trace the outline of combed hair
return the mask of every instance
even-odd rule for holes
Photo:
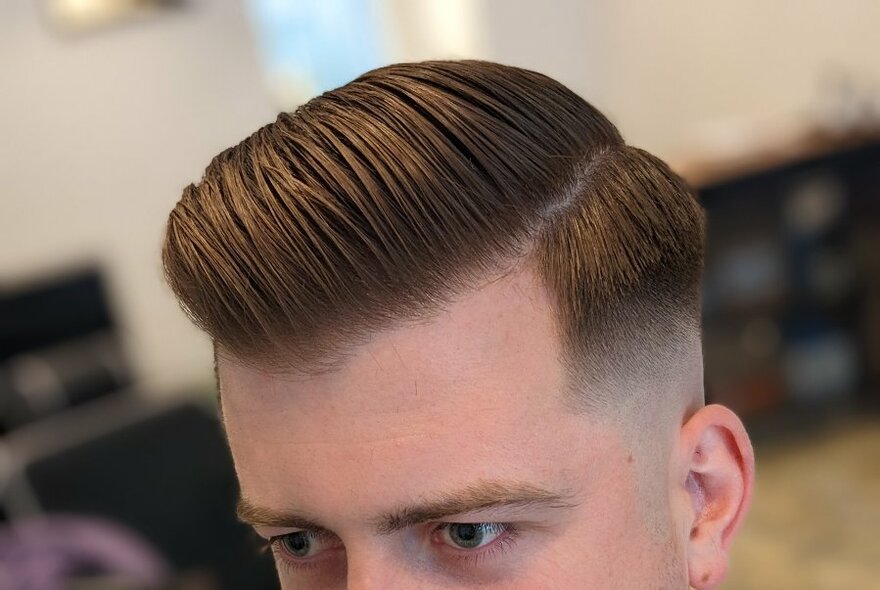
[[[703,212],[684,182],[658,158],[625,144],[616,128],[600,112],[557,81],[528,70],[480,61],[434,61],[391,65],[370,72],[285,114],[214,158],[199,183],[188,186],[169,218],[162,257],[168,282],[191,318],[213,338],[215,345],[243,360],[306,370],[324,370],[344,356],[345,350],[377,331],[426,318],[459,295],[518,263],[532,264],[551,294],[567,366],[591,378],[626,380],[662,369],[699,328],[699,292],[703,255]]]

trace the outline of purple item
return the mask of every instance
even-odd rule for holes
[[[168,577],[168,567],[155,550],[135,533],[117,524],[91,517],[63,516],[52,516],[19,521],[0,527],[0,588],[7,590],[65,590],[69,585],[68,581],[80,576],[112,575],[131,583],[135,587],[152,588],[160,586]]]

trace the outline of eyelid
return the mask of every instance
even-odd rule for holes
[[[439,545],[438,551],[446,554],[446,558],[474,565],[485,559],[506,552],[516,543],[522,532],[516,523],[471,520],[447,521],[428,523],[428,540],[433,544]],[[275,556],[277,561],[286,569],[293,571],[305,571],[319,566],[327,554],[343,546],[339,537],[329,531],[300,530],[289,531],[268,537],[267,546]],[[436,535],[451,525],[468,524],[493,525],[503,528],[501,534],[485,546],[471,549],[459,548],[435,540]],[[332,539],[336,541],[312,557],[299,558],[285,553],[279,542],[285,537],[296,533],[308,533],[310,537],[320,540]]]
[[[459,561],[466,562],[470,565],[474,565],[487,558],[501,554],[509,550],[517,542],[522,532],[515,523],[484,521],[472,521],[466,522],[438,522],[432,527],[431,540],[439,546],[438,551],[449,554],[450,558]],[[443,542],[434,541],[434,537],[450,525],[467,524],[495,525],[503,528],[503,532],[488,544],[484,546],[472,549],[458,548]]]
[[[433,533],[443,530],[452,525],[487,525],[500,527],[505,530],[516,528],[514,523],[509,522],[469,519],[464,519],[460,520],[452,520],[438,521],[430,524]]]
[[[304,530],[300,529],[273,536],[267,539],[267,546],[272,552],[278,561],[291,568],[307,569],[316,565],[327,554],[342,546],[341,540],[335,535],[328,531]],[[327,544],[314,555],[304,558],[291,555],[283,548],[283,541],[287,536],[306,533],[309,538]]]
[[[288,536],[303,533],[307,534],[310,538],[323,541],[329,539],[339,539],[336,535],[328,531],[320,530],[298,529],[284,531],[285,532],[266,537],[266,540],[271,543],[276,542]]]
[[[302,533],[312,533],[318,535],[327,534],[325,535],[335,536],[332,532],[322,529],[315,529],[291,527],[283,527],[277,526],[271,527],[251,525],[256,535],[264,540],[269,541],[275,538],[291,534]]]
[[[490,523],[486,522],[474,523],[458,523],[448,522],[442,524],[436,528],[435,534],[439,536],[442,544],[457,550],[473,552],[489,546],[496,542],[497,539],[507,534],[510,527],[502,523]],[[464,547],[458,546],[453,538],[452,528],[460,526],[470,526],[482,531],[489,538],[479,538],[479,544],[473,547]]]

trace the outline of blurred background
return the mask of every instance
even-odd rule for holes
[[[255,541],[234,519],[235,481],[215,416],[210,342],[187,322],[161,278],[159,247],[165,219],[186,184],[197,180],[212,156],[314,95],[386,62],[445,57],[476,57],[532,68],[561,80],[611,117],[629,142],[665,158],[695,186],[709,215],[704,316],[707,395],[738,410],[754,437],[759,468],[754,508],[734,549],[729,589],[880,589],[880,175],[880,2],[873,0],[732,1],[528,0],[3,0],[0,4],[0,549],[0,588],[273,588],[272,566]]]

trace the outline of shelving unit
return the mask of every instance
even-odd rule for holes
[[[695,188],[707,212],[708,231],[703,316],[707,395],[710,399],[731,406],[748,420],[786,416],[819,416],[840,407],[876,405],[880,374],[880,132],[853,136],[833,138],[812,133],[786,147],[760,151],[734,161],[695,164],[681,170]]]

